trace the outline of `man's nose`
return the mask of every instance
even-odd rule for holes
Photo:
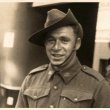
[[[61,45],[59,41],[56,41],[53,47],[54,50],[56,51],[61,49]]]

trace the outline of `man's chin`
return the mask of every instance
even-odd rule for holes
[[[63,64],[63,62],[56,61],[55,63],[55,61],[50,63],[55,66],[59,66]]]

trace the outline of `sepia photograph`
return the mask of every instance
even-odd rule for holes
[[[38,1],[28,2],[0,2],[0,108],[110,108],[110,2],[72,2],[62,1],[54,1],[42,2]]]

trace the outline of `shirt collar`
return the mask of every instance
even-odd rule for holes
[[[50,63],[48,67],[46,74],[47,72],[48,80],[50,80],[53,75],[55,72],[55,71],[52,67]]]
[[[69,83],[72,78],[77,75],[77,72],[78,74],[81,68],[81,65],[77,57],[75,55],[75,58],[69,62],[67,66],[63,67],[62,66],[58,72],[64,81],[65,83]],[[49,66],[47,70],[48,78],[49,81],[53,75],[55,72],[55,71],[52,67],[50,63]]]
[[[63,79],[65,83],[69,83],[73,78],[74,77],[80,72],[81,66],[81,65],[77,57],[76,56],[75,60],[71,61],[68,67],[63,69],[60,73],[59,71],[59,73]]]

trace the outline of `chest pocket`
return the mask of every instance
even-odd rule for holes
[[[32,108],[35,107],[33,108],[37,107],[38,102],[40,101],[41,103],[42,100],[46,100],[46,98],[49,94],[50,88],[40,87],[39,87],[35,89],[31,88],[27,89],[24,91],[24,95],[26,96],[27,102],[29,106],[30,107]]]
[[[77,90],[63,90],[61,94],[61,96],[60,107],[64,107],[67,108],[68,107],[73,108],[77,108],[81,107],[86,108],[87,106],[87,108],[91,107],[93,99],[93,93],[92,92],[88,92]]]

